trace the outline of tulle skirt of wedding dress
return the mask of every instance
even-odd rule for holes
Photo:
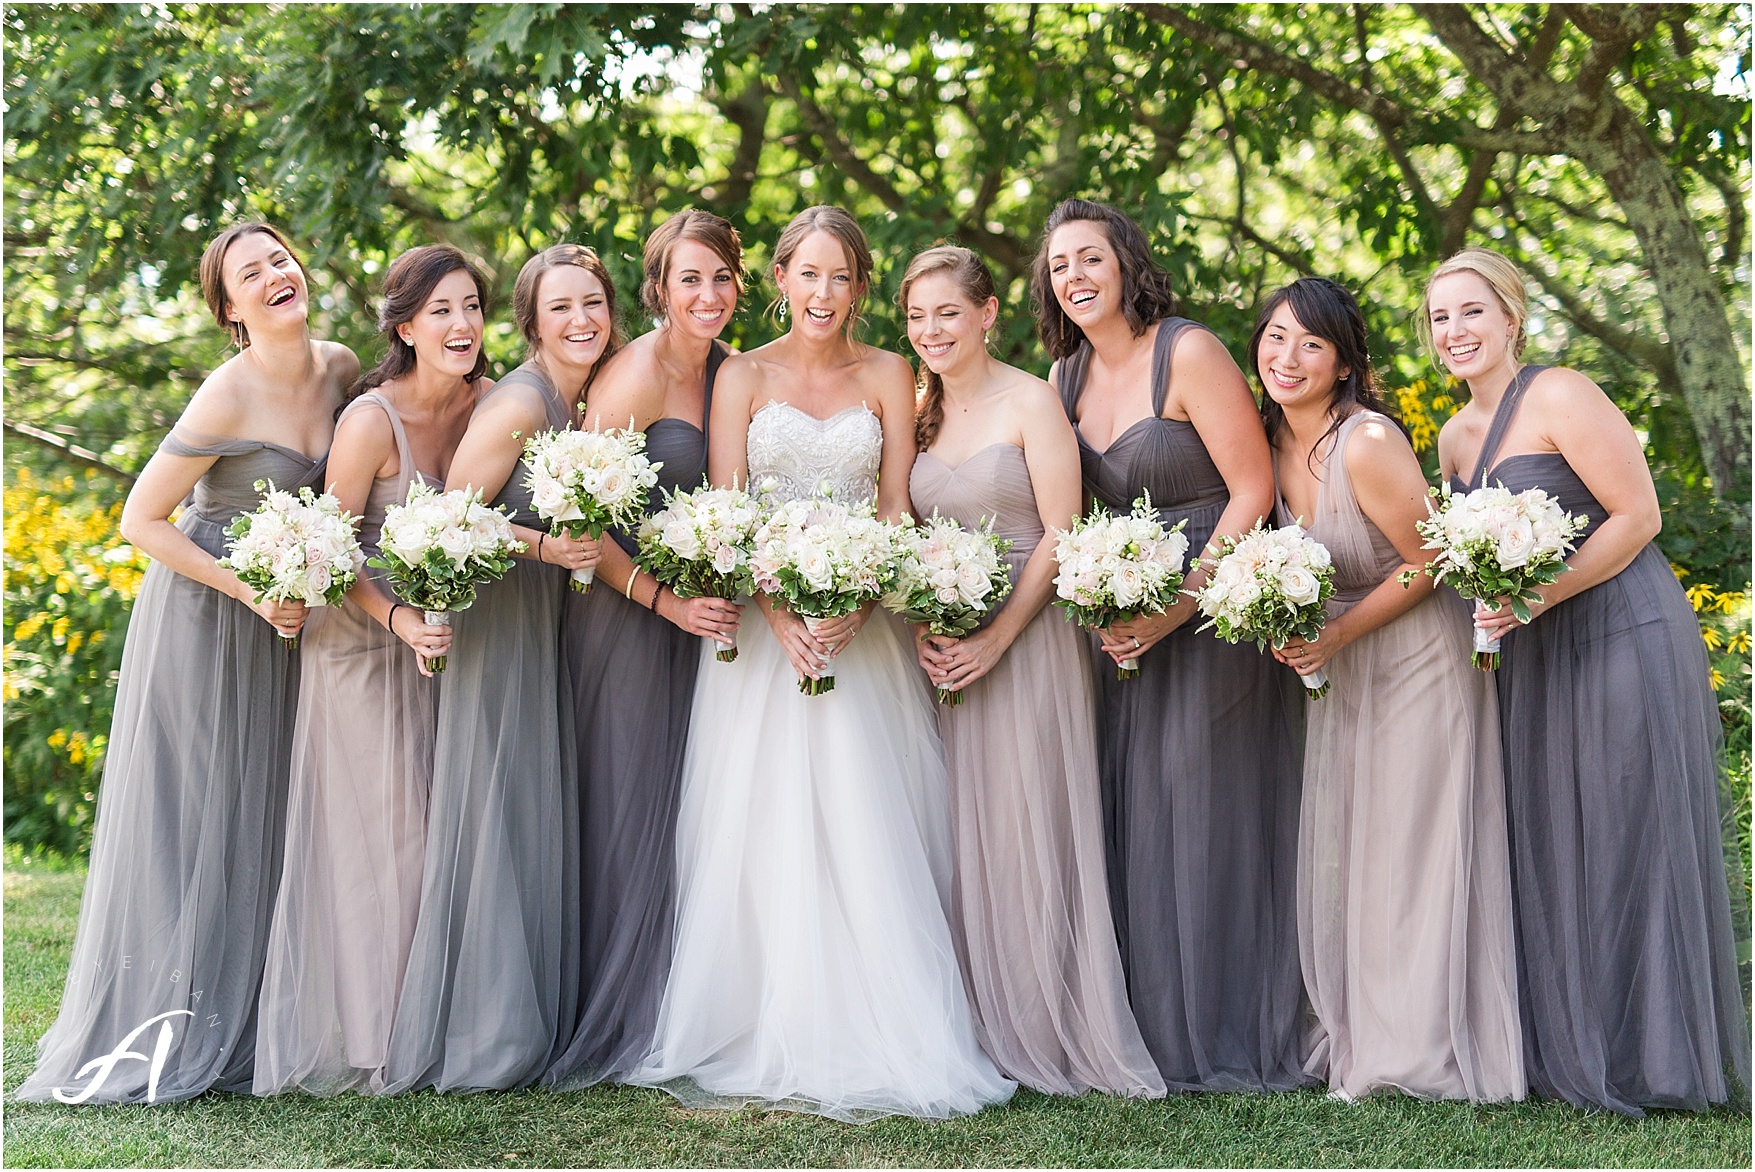
[[[754,1103],[860,1121],[888,1114],[941,1118],[1008,1100],[1015,1088],[979,1049],[947,918],[951,855],[946,776],[928,693],[900,623],[879,611],[835,661],[836,689],[816,698],[797,691],[797,675],[756,606],[745,609],[737,662],[721,664],[704,647],[684,768],[677,836],[678,898],[673,959],[652,1051],[629,1080],[666,1089],[691,1106],[731,1106]]]

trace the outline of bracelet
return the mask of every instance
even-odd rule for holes
[[[656,614],[656,605],[663,588],[663,583],[655,581],[655,586],[648,609]]]
[[[406,603],[394,602],[387,615],[385,622],[386,630],[394,634],[393,624],[394,614],[399,607],[407,607]]]
[[[540,564],[542,561],[542,547],[546,534],[539,532],[536,554],[536,559]]]
[[[632,591],[639,572],[639,567],[635,566],[632,570],[623,591],[624,596],[631,600],[633,599]]]

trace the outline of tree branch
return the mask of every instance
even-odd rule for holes
[[[79,466],[93,470],[132,486],[137,479],[134,475],[106,462],[96,453],[86,448],[72,444],[66,439],[28,424],[6,419],[0,421],[5,432],[19,437],[37,446],[50,450],[58,457]]]

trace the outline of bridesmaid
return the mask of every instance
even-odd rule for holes
[[[254,1087],[258,1095],[301,1089],[321,1096],[364,1087],[381,1078],[392,1019],[418,910],[438,692],[419,655],[438,655],[450,646],[450,628],[423,625],[421,611],[398,602],[378,571],[367,568],[341,607],[318,610],[307,627],[292,760],[286,858],[269,944]],[[386,356],[358,383],[339,419],[328,463],[329,489],[348,511],[361,516],[360,539],[368,557],[375,557],[386,505],[401,504],[416,477],[440,488],[470,415],[485,364],[481,345],[483,281],[461,252],[448,245],[427,245],[402,254],[387,271],[379,323],[387,343]]]
[[[1365,321],[1351,293],[1332,281],[1310,276],[1273,293],[1259,315],[1248,353],[1263,390],[1262,413],[1276,467],[1279,524],[1305,523],[1334,559],[1337,589],[1319,640],[1292,639],[1275,657],[1304,673],[1326,670],[1332,691],[1308,708],[1298,875],[1298,924],[1305,985],[1314,1011],[1304,1068],[1345,1099],[1389,1089],[1429,1098],[1492,1101],[1524,1097],[1525,1089],[1512,941],[1509,868],[1496,706],[1490,678],[1471,666],[1468,610],[1453,591],[1434,592],[1415,522],[1426,515],[1426,482],[1411,444],[1385,412],[1371,369]],[[1419,575],[1408,588],[1396,580],[1406,570]]]
[[[1439,266],[1428,286],[1419,326],[1448,373],[1467,382],[1471,399],[1440,431],[1440,469],[1461,488],[1500,483],[1515,492],[1538,486],[1591,521],[1565,573],[1541,591],[1525,630],[1508,607],[1476,610],[1475,622],[1505,640],[1497,680],[1511,844],[1511,867],[1526,1070],[1536,1092],[1637,1117],[1650,1107],[1700,1109],[1748,1092],[1749,1053],[1721,844],[1717,780],[1723,736],[1698,626],[1680,584],[1653,540],[1662,519],[1639,439],[1622,413],[1591,380],[1570,369],[1523,365],[1527,298],[1521,272],[1495,251],[1470,247]]]
[[[1301,996],[1294,899],[1301,760],[1300,687],[1292,674],[1249,645],[1232,646],[1196,631],[1193,603],[1184,599],[1164,612],[1098,632],[1099,760],[1108,834],[1110,894],[1134,1014],[1170,1090],[1279,1090],[1307,1082],[1299,1061]],[[1123,512],[1147,489],[1166,525],[1186,520],[1192,557],[1219,535],[1240,535],[1268,513],[1273,501],[1272,463],[1255,404],[1236,365],[1214,334],[1173,315],[1168,275],[1152,261],[1144,234],[1126,215],[1107,205],[1075,199],[1060,203],[1048,219],[1031,280],[1040,337],[1056,362],[1049,375],[1078,434],[1085,489],[1106,508]],[[1113,665],[1136,656],[1138,677],[1118,682]],[[1209,571],[1197,564],[1188,575],[1187,590],[1203,585]]]
[[[189,1099],[211,1088],[248,1092],[254,1063],[257,1000],[280,864],[299,661],[278,636],[298,632],[307,618],[304,604],[253,603],[254,591],[215,561],[225,553],[225,526],[259,504],[258,480],[284,488],[321,485],[335,411],[359,367],[348,348],[310,337],[306,276],[280,231],[253,221],[225,230],[207,247],[198,270],[207,304],[241,350],[208,376],[133,487],[120,520],[124,536],[153,559],[133,609],[119,679],[87,884],[59,1017],[39,1043],[37,1066],[16,1093],[21,1100],[131,1103]]]
[[[1079,632],[1047,609],[1055,572],[1049,529],[1067,529],[1080,510],[1080,472],[1076,439],[1047,383],[990,357],[984,340],[999,311],[991,273],[977,255],[962,246],[939,246],[916,256],[903,277],[900,296],[910,341],[921,358],[921,393],[910,495],[916,517],[939,513],[972,528],[992,518],[995,533],[1014,542],[1006,556],[1015,591],[979,631],[963,639],[935,636],[921,642],[919,660],[936,686],[963,690],[963,704],[937,708],[949,776],[955,854],[952,918],[980,1044],[1006,1076],[1044,1093],[1074,1095],[1097,1089],[1117,1094],[1162,1096],[1166,1090],[1130,1011],[1107,898],[1092,693]]]
[[[614,350],[613,287],[596,253],[582,246],[562,243],[527,261],[514,287],[514,316],[530,348],[530,359],[496,385],[480,384],[475,408],[446,478],[450,487],[471,486],[513,517],[515,533],[527,546],[507,576],[481,588],[474,606],[457,613],[440,699],[419,914],[391,1035],[384,1089],[394,1093],[429,1085],[444,1090],[503,1089],[531,1083],[547,1070],[574,1029],[578,994],[578,853],[570,691],[561,675],[557,644],[569,570],[596,565],[597,542],[548,536],[530,507],[522,442],[536,432],[571,426],[585,387],[605,354]]]
[[[602,548],[597,581],[612,588],[568,593],[563,620],[563,656],[574,699],[580,810],[581,1010],[577,1030],[544,1082],[574,1086],[623,1077],[633,1070],[650,1046],[669,962],[674,892],[674,844],[680,775],[703,636],[735,637],[740,607],[723,599],[681,599],[632,564],[633,541],[618,532]],[[711,213],[685,208],[655,230],[645,244],[641,304],[662,324],[621,351],[592,388],[587,417],[594,427],[634,427],[647,433],[649,457],[663,463],[649,512],[663,507],[662,492],[699,487],[707,471],[706,433],[715,376],[729,349],[717,339],[735,311],[742,280],[741,242],[733,226]]]

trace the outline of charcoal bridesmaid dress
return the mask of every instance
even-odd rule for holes
[[[1522,1098],[1526,1090],[1516,987],[1506,822],[1497,711],[1492,680],[1469,662],[1470,620],[1462,599],[1446,587],[1335,653],[1325,667],[1332,690],[1308,705],[1299,858],[1298,905],[1303,974],[1313,1009],[1305,1068],[1346,1098],[1392,1089],[1422,1097],[1483,1102]],[[1333,619],[1376,590],[1403,563],[1400,553],[1358,506],[1345,455],[1359,425],[1380,422],[1412,454],[1386,416],[1360,410],[1342,422],[1322,466],[1320,491],[1307,533],[1333,556],[1336,590],[1326,609]],[[1294,520],[1282,500],[1276,508],[1282,526]]]
[[[1702,1109],[1735,1097],[1748,1101],[1749,1047],[1721,837],[1718,783],[1723,734],[1697,621],[1675,574],[1654,542],[1617,575],[1552,607],[1504,637],[1497,678],[1511,849],[1511,868],[1526,1068],[1533,1092],[1637,1117],[1647,1108]],[[1541,487],[1569,512],[1591,518],[1579,545],[1605,520],[1607,513],[1560,453],[1497,454],[1529,387],[1545,367],[1523,367],[1495,413],[1471,481],[1458,489],[1500,484],[1514,492]]]
[[[391,1025],[416,922],[423,869],[428,790],[431,784],[439,679],[420,675],[415,652],[350,599],[315,611],[302,640],[303,672],[294,740],[284,868],[274,917],[262,994],[254,1089],[259,1095],[300,1089],[319,1096],[371,1088],[382,1076]],[[371,391],[352,400],[337,421],[362,411],[381,410],[391,423],[400,463],[397,473],[373,480],[358,531],[367,558],[376,557],[386,506],[403,503],[416,476],[442,490],[440,478],[416,470],[402,421],[388,398]],[[364,574],[381,579],[384,572],[368,566]]]
[[[650,1047],[670,961],[674,905],[675,837],[682,764],[703,641],[612,588],[597,588],[586,594],[570,591],[564,608],[562,647],[575,705],[581,854],[581,1013],[569,1045],[543,1081],[568,1088],[622,1078],[634,1069]],[[647,455],[663,464],[647,511],[663,508],[663,492],[699,488],[707,469],[707,429],[715,376],[729,349],[715,342],[707,363],[701,426],[673,417],[658,418],[647,430]],[[611,534],[632,555],[635,545],[625,534]]]
[[[132,1103],[189,1099],[211,1089],[250,1091],[257,1033],[256,1008],[282,856],[289,765],[299,677],[299,655],[245,604],[154,562],[133,607],[120,672],[90,861],[70,967],[58,1018],[39,1043],[37,1065],[16,1096],[29,1101]],[[224,556],[228,523],[259,505],[258,481],[272,481],[277,488],[323,487],[324,460],[278,444],[204,435],[178,428],[159,450],[182,457],[219,457],[197,483],[176,526],[211,556]]]
[[[504,578],[481,587],[474,605],[453,615],[453,639],[440,691],[424,872],[417,923],[391,1035],[384,1089],[393,1094],[430,1085],[442,1091],[514,1088],[535,1081],[548,1069],[573,1031],[578,992],[578,853],[570,690],[560,667],[560,621],[568,574],[563,568],[519,557]],[[521,383],[541,393],[551,430],[570,426],[571,414],[547,378],[527,362],[481,396],[476,413]],[[531,507],[526,465],[520,461],[493,502],[520,525],[544,528]]]
[[[1141,655],[1136,677],[1118,682],[1113,661],[1091,648],[1097,684],[1100,779],[1105,810],[1111,903],[1134,1015],[1159,1070],[1171,1091],[1257,1091],[1289,1089],[1309,1081],[1300,1064],[1303,1000],[1295,917],[1295,885],[1302,758],[1302,688],[1293,673],[1248,643],[1232,646],[1198,630],[1196,617]],[[1157,325],[1151,377],[1153,414],[1128,427],[1102,452],[1079,439],[1086,491],[1112,512],[1125,512],[1147,488],[1166,526],[1185,520],[1191,555],[1204,548],[1229,500],[1224,482],[1192,423],[1162,418],[1174,341],[1197,323],[1170,317]],[[1092,350],[1087,342],[1059,365],[1058,387],[1074,427]]]
[[[1075,1095],[1094,1089],[1127,1096],[1161,1096],[1166,1091],[1129,1010],[1107,893],[1093,702],[1081,633],[1058,610],[1045,606],[1018,635],[992,670],[964,689],[962,704],[937,708],[949,779],[953,864],[951,920],[981,1045],[1006,1076],[1043,1093]],[[1005,558],[1014,581],[1045,535],[1023,448],[996,442],[952,467],[930,452],[920,452],[911,474],[911,498],[917,517],[937,512],[971,528],[991,519],[996,534],[1013,542]]]

